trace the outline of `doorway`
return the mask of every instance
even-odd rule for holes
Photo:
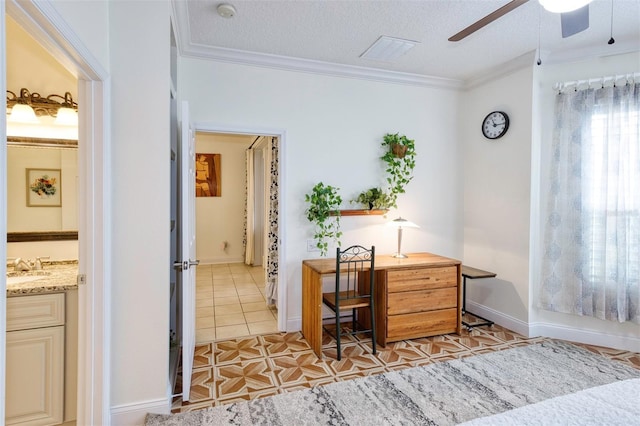
[[[277,332],[285,329],[281,300],[279,296],[279,237],[278,226],[280,209],[279,178],[279,136],[259,134],[245,131],[223,132],[196,126],[196,152],[220,156],[221,176],[221,193],[219,197],[197,197],[196,202],[196,212],[197,256],[201,262],[197,274],[197,318],[196,342],[201,343],[216,340]]]
[[[108,194],[103,193],[102,188],[110,179],[103,152],[108,151],[108,141],[104,132],[97,129],[106,129],[103,112],[107,105],[104,82],[109,75],[94,58],[87,58],[80,52],[84,50],[69,27],[60,28],[57,24],[62,21],[54,7],[26,0],[18,5],[15,1],[4,2],[0,10],[1,31],[0,44],[6,46],[5,17],[10,16],[55,58],[77,79],[78,103],[84,106],[79,116],[78,149],[78,187],[79,199],[91,193],[90,201],[81,205],[78,212],[79,222],[78,231],[80,244],[78,249],[79,271],[93,285],[78,287],[78,300],[81,308],[77,321],[81,324],[78,336],[78,373],[78,382],[83,391],[77,394],[77,424],[106,424],[110,421],[108,384],[110,355],[108,343],[109,337],[104,325],[109,322],[110,302],[107,275],[111,268],[108,254],[109,238],[107,231],[110,222]],[[0,146],[0,161],[6,161],[6,145]],[[0,305],[4,306],[6,291],[3,283],[0,287],[3,293]],[[4,362],[0,367],[0,380],[5,381]],[[4,216],[6,198],[2,197],[0,212]],[[0,400],[5,401],[5,390],[3,385],[0,389]],[[0,246],[0,254],[6,254],[6,240]],[[1,61],[6,75],[6,62],[3,51]],[[0,331],[5,332],[5,319],[0,321]],[[4,403],[0,407],[0,417],[4,418]],[[6,141],[6,129],[3,125],[1,132]],[[7,230],[3,219],[0,229]],[[6,90],[5,82],[1,82],[0,86]],[[2,344],[0,350],[6,350]]]

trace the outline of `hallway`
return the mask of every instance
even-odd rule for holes
[[[261,266],[253,267],[240,263],[231,264],[199,265],[196,272],[196,343],[200,344],[220,339],[226,339],[261,334],[277,332],[277,311],[275,306],[269,307],[265,304],[264,270]]]

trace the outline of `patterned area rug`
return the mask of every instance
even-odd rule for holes
[[[627,379],[640,378],[640,371],[565,342],[553,341],[497,352],[336,383],[300,391],[174,415],[148,414],[146,421],[147,426],[194,425],[371,425],[375,424],[396,425],[450,425],[500,413],[585,389]]]

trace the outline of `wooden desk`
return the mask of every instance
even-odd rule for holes
[[[461,261],[428,253],[411,253],[408,258],[402,259],[395,258],[390,255],[375,255],[375,297],[376,331],[378,343],[384,346],[389,342],[449,333],[460,333],[462,316]],[[322,276],[336,274],[336,258],[304,260],[302,266],[302,333],[318,357],[322,358]]]
[[[464,321],[461,323],[470,331],[473,327],[482,326],[492,326],[494,322],[478,315],[470,312],[466,310],[466,283],[467,279],[476,279],[496,277],[497,274],[492,272],[482,270],[464,265],[462,266],[463,286],[463,297],[462,314],[469,313],[481,321],[471,323]]]

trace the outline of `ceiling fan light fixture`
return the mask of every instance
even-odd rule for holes
[[[365,52],[360,55],[361,58],[387,62],[393,62],[420,42],[386,36],[380,36]]]
[[[573,11],[582,8],[588,4],[593,0],[539,0],[539,3],[548,11],[554,13],[564,13]]]

